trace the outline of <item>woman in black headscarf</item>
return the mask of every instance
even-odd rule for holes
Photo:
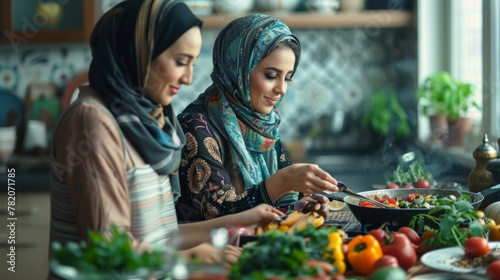
[[[262,220],[276,219],[281,213],[266,205],[262,205],[245,213],[201,223],[178,226],[174,205],[180,195],[177,174],[181,150],[185,141],[171,106],[172,97],[178,93],[182,85],[191,83],[193,64],[201,49],[201,23],[183,2],[172,0],[127,0],[110,9],[97,23],[90,40],[92,59],[89,72],[90,85],[80,87],[79,98],[63,113],[54,136],[51,152],[51,242],[79,242],[87,239],[87,229],[106,232],[113,223],[128,232],[135,250],[142,251],[165,245],[169,234],[177,229],[182,232],[207,232],[211,229],[220,227],[251,226]],[[196,246],[185,253],[207,252]],[[184,244],[186,248],[197,244]]]

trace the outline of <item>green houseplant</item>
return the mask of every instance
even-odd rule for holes
[[[427,77],[423,84],[418,88],[418,97],[421,102],[422,109],[422,113],[427,116],[434,115],[443,115],[452,120],[455,120],[461,117],[472,107],[479,108],[478,104],[474,98],[474,88],[472,84],[454,79],[448,72],[441,72]]]
[[[439,72],[426,78],[424,82],[418,89],[417,96],[419,100],[423,114],[429,117],[431,125],[431,140],[445,140],[449,146],[463,146],[463,134],[470,129],[470,119],[465,117],[466,113],[472,108],[480,108],[474,97],[474,88],[472,84],[454,79],[448,72]]]
[[[383,136],[387,136],[392,135],[396,138],[404,138],[410,134],[410,128],[407,114],[406,113],[399,103],[396,94],[393,92],[379,91],[374,92],[371,99],[371,108],[362,116],[362,127],[370,127],[375,132]]]

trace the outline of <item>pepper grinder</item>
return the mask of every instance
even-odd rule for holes
[[[498,158],[488,161],[486,168],[489,171],[493,174],[493,181],[492,185],[495,186],[500,184],[500,157],[496,157]],[[500,138],[496,141],[498,141],[498,146],[496,147],[500,147]]]
[[[468,179],[468,187],[471,192],[479,192],[485,190],[493,185],[493,176],[491,172],[486,168],[489,161],[496,158],[498,154],[495,148],[490,144],[486,133],[484,135],[481,146],[480,144],[473,152],[473,157],[475,158],[476,164],[475,168],[470,172]]]

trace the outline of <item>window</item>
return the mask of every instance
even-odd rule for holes
[[[441,1],[427,0],[419,0],[418,5],[419,51],[419,81],[422,82],[428,75],[441,71],[449,71],[454,77],[474,84],[476,91],[476,99],[482,106],[481,110],[472,110],[468,116],[474,120],[474,128],[463,152],[470,159],[470,152],[480,144],[483,134],[487,132],[491,144],[495,145],[500,137],[500,1],[492,0],[445,0]],[[426,139],[428,131],[420,129],[420,135],[422,140]]]
[[[500,2],[495,0],[484,0],[483,15],[483,46],[483,74],[484,78],[483,91],[484,104],[483,119],[486,133],[488,133],[493,137],[489,137],[495,140],[500,138]]]
[[[457,79],[474,84],[476,95],[476,102],[482,104],[483,79],[482,62],[482,2],[475,0],[456,0],[451,2],[451,31],[450,35],[451,45],[450,44],[451,57],[450,61],[451,65],[451,75]],[[467,116],[472,118],[478,129],[482,119],[482,110],[472,109]]]

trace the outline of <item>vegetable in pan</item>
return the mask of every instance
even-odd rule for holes
[[[380,202],[388,205],[394,208],[402,208],[406,209],[413,208],[422,208],[431,209],[437,206],[442,205],[448,205],[458,200],[458,201],[462,200],[470,202],[473,200],[468,194],[463,194],[459,197],[452,195],[448,195],[444,197],[440,197],[437,195],[423,194],[416,192],[414,193],[410,193],[405,199],[401,199],[396,197],[391,197],[385,193],[382,197],[376,196],[375,195],[374,199]],[[365,207],[376,207],[368,201],[363,201],[358,205]]]

